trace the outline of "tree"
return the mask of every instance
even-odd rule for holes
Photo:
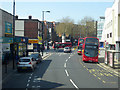
[[[56,26],[56,30],[57,34],[65,34],[63,33],[70,35],[71,35],[73,27],[73,25],[74,21],[70,18],[68,17],[66,17],[60,20],[61,22]]]
[[[94,37],[95,35],[96,30],[95,27],[95,22],[93,21],[96,21],[92,18],[87,16],[85,17],[80,21],[78,21],[78,24],[82,26],[80,26],[81,29],[81,33],[83,37],[83,34],[85,38],[86,36],[89,37]]]

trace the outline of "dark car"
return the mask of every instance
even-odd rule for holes
[[[41,54],[37,53],[33,53],[29,56],[33,58],[37,61],[37,64],[41,62],[42,61],[42,57]]]

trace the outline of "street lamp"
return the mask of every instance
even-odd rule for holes
[[[43,41],[44,42],[43,40],[44,38],[44,12],[49,13],[51,12],[49,11],[42,11],[42,50],[44,47]],[[43,49],[42,51],[42,57],[43,55]]]
[[[15,69],[15,64],[14,66],[15,62],[15,40],[14,42],[15,38],[15,0],[13,2],[13,69]]]

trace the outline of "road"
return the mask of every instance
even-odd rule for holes
[[[3,88],[25,88],[26,90],[29,88],[36,88],[36,90],[38,90],[38,88],[47,88],[51,89],[60,88],[77,88],[75,89],[82,88],[118,88],[118,77],[106,70],[100,67],[99,64],[95,63],[86,63],[82,62],[82,57],[79,55],[77,55],[77,51],[73,51],[70,53],[65,53],[61,50],[56,51],[53,50],[49,51],[49,56],[45,58],[42,62],[43,63],[38,64],[34,72],[30,71],[25,71],[18,73],[16,70],[13,75],[4,81],[3,82]]]

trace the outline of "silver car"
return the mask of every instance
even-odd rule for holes
[[[71,50],[71,47],[65,47],[64,50],[64,52],[69,52],[70,54]]]
[[[20,58],[17,64],[17,71],[19,72],[21,70],[32,69],[30,70],[34,71],[34,69],[36,66],[36,61],[31,57],[23,57],[21,58]]]

